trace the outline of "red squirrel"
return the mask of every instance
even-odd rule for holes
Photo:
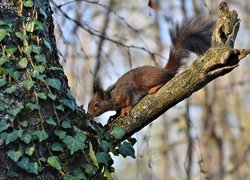
[[[122,76],[112,85],[105,90],[102,87],[99,78],[95,78],[93,88],[94,96],[90,101],[88,107],[88,114],[92,117],[98,116],[107,111],[114,110],[122,116],[126,115],[135,104],[144,96],[149,93],[154,93],[163,85],[175,76],[179,68],[184,64],[183,59],[188,57],[189,51],[200,55],[207,51],[211,44],[211,39],[214,23],[210,20],[201,17],[199,18],[184,19],[181,24],[176,24],[169,32],[171,38],[172,44],[170,48],[169,60],[164,68],[152,66],[146,66],[138,67],[129,71]]]

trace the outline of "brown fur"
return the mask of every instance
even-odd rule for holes
[[[130,111],[131,107],[136,103],[144,96],[148,93],[153,93],[164,84],[174,77],[177,72],[179,68],[183,63],[183,58],[187,57],[188,52],[193,52],[199,55],[205,52],[210,46],[213,23],[205,19],[198,18],[196,19],[190,19],[184,20],[181,25],[176,25],[175,28],[170,31],[171,39],[173,44],[170,50],[169,60],[166,66],[163,68],[152,66],[144,66],[133,69],[129,71],[118,79],[114,84],[104,91],[100,83],[99,78],[95,80],[93,89],[94,95],[89,104],[88,109],[88,114],[93,117],[98,116],[103,113],[110,110],[116,110],[119,114],[122,110],[122,115],[124,115]]]

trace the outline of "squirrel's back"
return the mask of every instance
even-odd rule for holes
[[[198,17],[200,18],[188,18],[183,20],[181,24],[176,24],[169,32],[171,38],[172,44],[170,51],[169,58],[168,62],[165,67],[168,71],[173,73],[175,74],[179,68],[183,63],[183,58],[189,57],[188,56],[189,52],[192,52],[198,54],[196,55],[201,55],[209,49],[211,45],[211,39],[214,23],[214,22],[208,19],[203,17]]]

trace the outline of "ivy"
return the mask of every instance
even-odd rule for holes
[[[57,156],[52,156],[50,157],[49,157],[47,161],[49,165],[58,170],[62,170],[62,164],[59,157]]]
[[[78,133],[73,137],[68,135],[64,138],[63,142],[65,143],[67,147],[70,151],[71,156],[74,152],[75,152],[79,150],[83,150],[85,147],[85,141],[87,137],[82,133]]]
[[[122,138],[124,135],[125,134],[125,130],[118,126],[115,126],[113,129],[111,134],[115,137],[114,138],[118,139],[122,139]]]

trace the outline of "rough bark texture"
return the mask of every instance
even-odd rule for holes
[[[250,50],[244,50],[233,49],[234,42],[239,28],[239,20],[235,11],[229,11],[226,3],[221,3],[220,8],[220,14],[218,18],[214,29],[212,47],[207,52],[192,63],[185,71],[178,75],[166,84],[154,94],[145,96],[131,111],[129,115],[123,118],[119,118],[110,122],[106,126],[107,130],[106,131],[107,136],[109,135],[113,127],[118,125],[125,129],[126,133],[124,139],[130,136],[141,129],[161,115],[169,109],[184,99],[190,96],[190,95],[203,87],[214,79],[224,75],[228,73],[238,66],[239,61],[248,54],[250,53]]]

